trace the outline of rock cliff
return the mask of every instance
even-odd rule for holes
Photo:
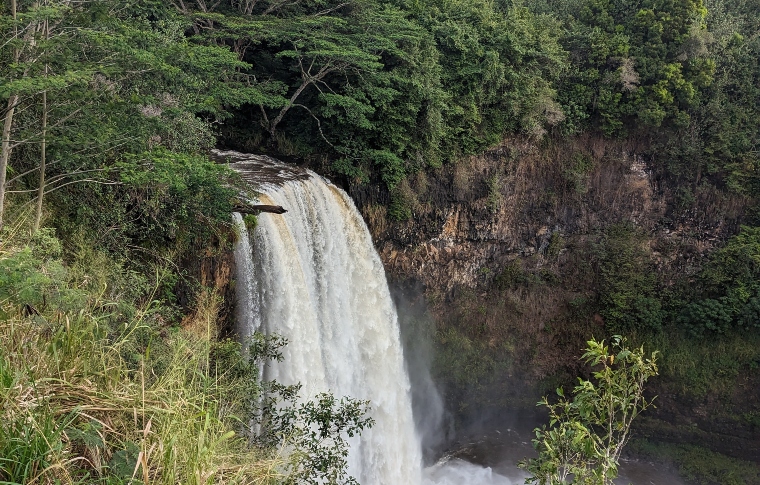
[[[608,228],[625,223],[638,235],[631,242],[642,259],[638,271],[656,275],[656,292],[695,274],[708,253],[738,231],[749,201],[701,184],[685,195],[664,178],[659,159],[649,154],[645,143],[608,141],[589,137],[569,141],[536,143],[526,138],[510,139],[485,154],[416,175],[389,194],[363,184],[349,187],[367,222],[392,282],[404,288],[421,287],[434,325],[438,349],[436,368],[450,406],[466,417],[470,409],[534,406],[537,395],[553,391],[557,384],[572,382],[571,376],[589,372],[580,365],[579,354],[589,336],[605,336],[605,319],[600,313],[600,250]],[[753,460],[760,455],[757,427],[740,417],[760,411],[746,402],[758,401],[757,390],[741,386],[741,379],[753,379],[745,368],[725,395],[695,397],[667,376],[659,379],[651,389],[664,397],[641,434],[662,432],[669,441],[689,441],[696,431],[718,450]],[[388,212],[400,203],[412,213],[408,221],[394,221]]]

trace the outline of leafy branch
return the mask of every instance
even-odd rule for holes
[[[629,439],[632,422],[639,414],[652,405],[653,398],[648,400],[644,395],[644,387],[648,379],[658,374],[656,362],[657,350],[646,358],[643,348],[633,349],[626,348],[624,337],[613,335],[608,346],[604,341],[589,340],[582,358],[585,363],[598,369],[592,373],[595,382],[579,379],[579,383],[574,389],[573,400],[566,399],[562,388],[556,389],[560,400],[552,405],[546,396],[537,405],[548,407],[550,418],[549,427],[536,428],[533,444],[540,457],[521,462],[520,466],[533,474],[525,483],[541,485],[562,485],[570,483],[594,485],[611,485],[618,474],[618,465],[622,451]]]

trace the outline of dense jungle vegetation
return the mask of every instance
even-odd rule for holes
[[[292,426],[252,450],[235,432],[246,419],[246,403],[239,391],[259,384],[239,348],[222,337],[216,323],[225,313],[219,288],[206,288],[190,267],[193,256],[222,254],[236,237],[229,215],[242,186],[233,173],[208,161],[207,151],[216,145],[301,159],[350,185],[369,185],[378,192],[390,219],[403,221],[414,217],[414,177],[441,169],[520,135],[545,149],[579,137],[635,141],[648,167],[671,192],[674,218],[705,210],[710,200],[731,198],[739,208],[738,224],[723,235],[716,251],[671,282],[659,278],[652,255],[641,248],[642,233],[632,221],[619,221],[602,229],[585,272],[595,280],[595,292],[575,302],[585,317],[599,313],[605,336],[620,332],[663,351],[663,373],[698,396],[760,367],[760,113],[760,1],[754,0],[115,0],[4,0],[0,8],[0,99],[3,124],[0,158],[0,398],[0,482],[124,483],[134,476],[155,483],[270,482],[284,469],[274,451]],[[353,429],[371,424],[361,419],[361,403],[335,403],[326,398],[300,414],[300,423],[329,408]],[[309,470],[340,470],[339,439],[330,463],[301,462],[290,465],[294,481],[309,480]],[[540,283],[541,276],[506,266],[493,283],[505,288]],[[571,169],[579,184],[589,168],[581,156]],[[741,417],[757,433],[760,410]],[[589,334],[596,322],[583,321],[580,332]],[[266,346],[258,355],[275,358],[277,352]]]

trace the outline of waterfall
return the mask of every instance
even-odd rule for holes
[[[215,152],[216,159],[235,162],[233,166],[247,180],[257,184],[262,204],[283,206],[289,212],[284,215],[261,214],[251,242],[247,230],[242,230],[236,249],[237,332],[243,339],[256,331],[281,335],[290,341],[282,350],[283,360],[266,367],[264,377],[285,384],[302,384],[302,398],[311,398],[322,392],[370,401],[375,425],[350,440],[349,473],[364,485],[510,485],[510,481],[488,469],[455,459],[442,461],[423,471],[420,439],[413,419],[409,378],[404,365],[397,314],[386,282],[384,269],[362,218],[348,195],[312,172],[300,172],[267,157],[245,155],[234,152]],[[235,214],[236,223],[244,229],[242,216]]]
[[[237,334],[243,336],[250,336],[252,332],[261,328],[261,315],[258,305],[258,287],[255,275],[250,239],[242,216],[238,213],[234,213],[233,218],[236,225],[240,230],[240,237],[234,248],[234,258],[236,262],[236,289],[237,299],[235,321]]]
[[[404,367],[397,317],[386,281],[383,267],[364,222],[350,198],[341,190],[312,174],[308,179],[267,186],[260,198],[262,204],[281,205],[290,211],[284,216],[261,215],[253,237],[254,252],[244,233],[237,247],[238,275],[238,332],[244,337],[257,330],[284,336],[290,341],[283,349],[283,361],[265,368],[265,377],[286,384],[302,383],[302,397],[310,398],[328,390],[338,397],[347,396],[371,402],[374,425],[351,443],[348,472],[363,485],[414,484],[421,482],[421,453],[412,415],[409,380]]]

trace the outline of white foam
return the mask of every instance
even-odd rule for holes
[[[424,470],[423,485],[510,485],[523,482],[513,482],[506,477],[493,472],[490,467],[484,467],[459,459],[448,459],[440,462]]]

